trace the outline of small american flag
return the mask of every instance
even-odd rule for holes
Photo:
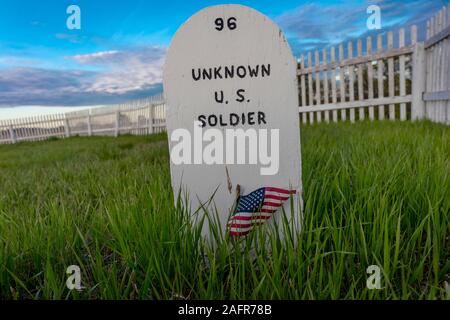
[[[240,196],[237,201],[237,205],[233,214],[230,218],[227,226],[231,237],[247,236],[255,225],[261,225],[271,218],[274,213],[281,207],[286,200],[290,198],[290,195],[295,194],[296,190],[289,190],[271,187],[265,187],[256,190],[245,196]]]

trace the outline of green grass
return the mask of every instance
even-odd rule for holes
[[[229,249],[226,243],[218,243],[215,252],[202,242],[196,229],[189,226],[187,215],[175,207],[170,186],[169,159],[166,136],[103,138],[77,138],[0,147],[0,299],[86,299],[91,298],[114,299],[441,299],[450,299],[450,292],[444,283],[450,280],[450,128],[429,123],[363,122],[352,125],[348,123],[302,127],[302,143],[305,210],[303,226],[295,249],[289,241],[279,241],[272,233],[268,234],[269,246],[257,250],[256,255]],[[70,291],[65,286],[67,266],[74,264],[81,266],[84,292]],[[366,268],[372,264],[382,267],[382,290],[366,289]]]

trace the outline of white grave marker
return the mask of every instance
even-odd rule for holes
[[[212,212],[218,212],[222,230],[236,236],[248,234],[254,223],[263,222],[271,223],[280,217],[282,202],[287,215],[291,215],[289,200],[284,202],[286,196],[281,190],[294,190],[294,222],[298,222],[302,188],[301,177],[300,137],[298,107],[297,66],[289,46],[282,32],[269,18],[250,8],[240,5],[222,5],[208,7],[194,15],[180,27],[173,39],[167,54],[164,75],[164,89],[167,108],[167,124],[171,157],[172,186],[176,197],[180,190],[189,194],[191,212],[195,212],[202,204]],[[262,200],[266,204],[259,207],[254,214],[246,212],[246,205]],[[252,195],[239,200],[240,208],[236,207],[237,190],[241,196]],[[209,225],[205,223],[203,233],[206,238],[209,234]],[[231,219],[235,213],[239,221]]]

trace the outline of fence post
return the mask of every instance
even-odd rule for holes
[[[115,137],[118,137],[119,133],[120,123],[120,111],[118,110],[116,111],[115,128]]]
[[[12,124],[9,125],[10,137],[11,141],[14,145],[17,141],[16,136],[14,128]]]
[[[88,134],[88,136],[92,136],[92,131],[91,116],[91,110],[90,108],[88,114],[87,118]]]
[[[66,138],[69,138],[70,136],[70,126],[69,121],[66,115],[65,114],[64,120],[64,124],[65,134]]]
[[[412,93],[411,116],[412,121],[423,119],[424,115],[425,108],[425,104],[423,100],[423,94],[425,91],[425,81],[426,73],[430,70],[426,70],[425,59],[425,47],[423,43],[416,43],[414,47],[413,59],[413,63],[412,88]]]
[[[149,108],[148,125],[148,129],[150,134],[153,134],[154,132],[154,127],[153,122],[154,124],[153,118],[153,114],[154,104],[152,103],[150,103]]]

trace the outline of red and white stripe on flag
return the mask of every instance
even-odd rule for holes
[[[290,196],[296,193],[296,191],[272,187],[267,187],[256,190],[248,195],[239,197],[235,212],[230,218],[228,222],[228,228],[230,236],[247,236],[253,228],[264,223],[268,220],[272,218],[273,214],[277,211]]]

